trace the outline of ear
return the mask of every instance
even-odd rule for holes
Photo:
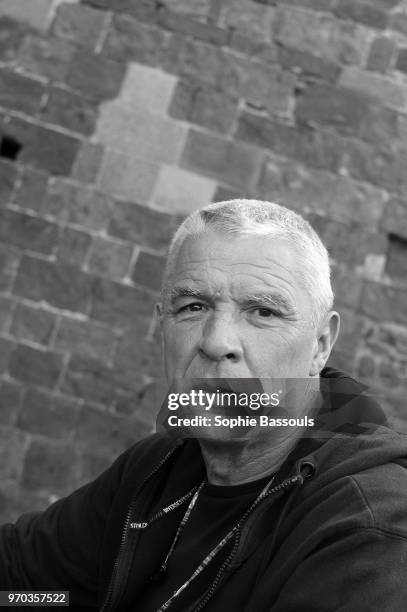
[[[310,376],[316,376],[321,372],[327,361],[338,336],[340,327],[340,316],[338,312],[331,310],[324,318],[317,331],[317,345],[315,353],[312,360],[310,371]]]

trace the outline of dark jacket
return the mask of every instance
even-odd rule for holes
[[[278,472],[273,484],[273,493],[261,503],[237,535],[229,562],[206,594],[201,594],[189,610],[271,612],[373,612],[403,612],[407,607],[407,437],[389,430],[379,406],[363,394],[363,386],[332,368],[325,368],[322,374],[330,389],[319,417],[325,432],[300,441]],[[134,592],[138,578],[132,574],[132,558],[137,552],[137,533],[127,531],[131,519],[148,511],[151,492],[165,482],[173,482],[174,491],[181,493],[200,479],[204,468],[198,445],[194,440],[180,441],[156,434],[132,446],[110,468],[94,481],[55,503],[42,513],[23,515],[15,525],[7,524],[0,531],[0,589],[61,589],[71,591],[71,609],[139,610]],[[155,556],[155,543],[151,542],[150,555]]]

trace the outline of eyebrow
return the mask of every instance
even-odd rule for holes
[[[242,301],[247,306],[268,306],[272,308],[288,314],[296,312],[296,310],[292,302],[280,293],[260,293],[258,294],[248,294]],[[171,304],[175,303],[177,299],[187,297],[205,300],[211,299],[207,292],[189,287],[175,287],[169,291],[169,299]]]
[[[173,304],[177,299],[185,297],[190,297],[200,299],[208,299],[208,295],[200,290],[199,289],[195,289],[188,287],[175,287],[168,292],[168,296],[171,304]]]

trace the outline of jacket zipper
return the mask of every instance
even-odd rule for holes
[[[146,477],[145,477],[140,486],[133,496],[123,524],[120,547],[114,564],[108,589],[104,602],[99,612],[105,612],[112,603],[116,600],[120,600],[123,593],[122,583],[124,584],[127,577],[127,572],[123,569],[127,564],[124,563],[129,555],[129,548],[126,548],[128,530],[131,518],[133,514],[139,495],[149,479],[153,477],[172,455],[182,444],[181,442],[172,447]]]
[[[219,569],[209,589],[200,602],[199,602],[197,607],[193,609],[193,612],[200,612],[207,604],[212,597],[222,578],[226,569],[230,564],[235,556],[240,542],[242,528],[238,528],[236,532],[234,544],[232,550]],[[302,482],[302,475],[296,475],[285,480],[269,490],[268,495],[277,492],[294,484],[299,481]]]

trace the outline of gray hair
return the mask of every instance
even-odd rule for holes
[[[328,253],[320,238],[308,221],[294,211],[276,203],[251,199],[236,199],[210,204],[193,213],[179,226],[169,246],[167,262],[163,281],[162,290],[164,295],[177,254],[186,238],[191,236],[198,237],[208,229],[219,230],[225,233],[238,236],[251,235],[284,237],[293,242],[301,254],[302,258],[303,274],[302,281],[314,304],[312,322],[316,327],[322,318],[332,307],[334,298],[330,278],[330,267]]]

